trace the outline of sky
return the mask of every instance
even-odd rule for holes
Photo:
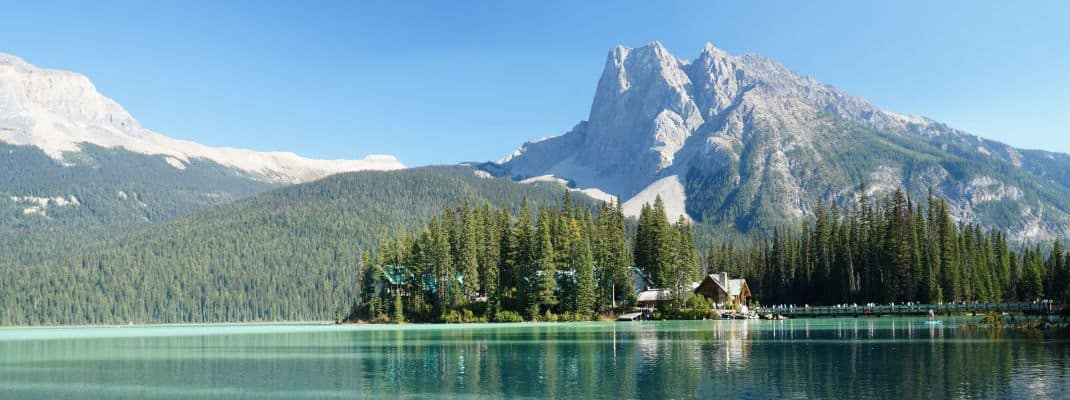
[[[609,49],[616,45],[636,47],[660,40],[677,58],[694,59],[707,41],[733,54],[758,53],[778,61],[800,73],[841,88],[894,112],[927,116],[957,128],[1017,146],[1070,153],[1070,1],[1000,2],[958,1],[696,1],[526,2],[406,1],[280,2],[260,1],[160,2],[0,1],[0,50],[39,66],[85,73],[103,94],[116,100],[146,127],[167,135],[211,145],[289,151],[315,158],[358,158],[368,154],[392,154],[408,165],[419,165],[494,160],[529,140],[563,133],[586,117]]]

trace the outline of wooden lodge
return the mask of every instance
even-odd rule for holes
[[[694,290],[694,293],[699,294],[711,300],[716,304],[724,307],[729,304],[746,305],[751,296],[751,292],[745,279],[729,279],[726,271],[714,274],[709,274],[702,280]]]
[[[751,296],[751,292],[745,279],[729,279],[726,272],[707,275],[702,281],[692,283],[690,291],[685,293],[685,297],[694,294],[701,295],[709,299],[719,308],[726,308],[729,304],[746,305]],[[658,302],[665,301],[673,299],[672,289],[658,288],[638,291],[637,298],[640,307],[650,309],[655,308]]]

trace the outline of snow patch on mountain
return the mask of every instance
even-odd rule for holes
[[[88,143],[108,148],[118,147],[137,153],[165,156],[166,163],[180,170],[185,169],[192,160],[203,159],[245,172],[262,179],[281,182],[302,182],[316,179],[333,173],[362,170],[387,170],[400,169],[406,167],[392,156],[369,156],[359,160],[320,160],[304,158],[289,152],[259,152],[245,149],[211,147],[190,141],[174,139],[144,128],[118,103],[100,94],[87,77],[76,73],[36,67],[14,56],[0,53],[0,140],[15,145],[35,146],[54,159],[65,162],[65,153],[81,151],[81,144]]]
[[[644,204],[654,205],[657,196],[661,197],[664,204],[667,216],[671,222],[675,222],[681,215],[690,222],[692,220],[686,211],[686,196],[684,186],[677,175],[672,175],[660,179],[656,181],[625,202],[623,206],[624,215],[632,217],[638,217]]]
[[[540,182],[544,182],[555,183],[568,186],[568,181],[550,174],[547,174],[524,179],[519,181],[519,183],[524,184],[530,184]]]
[[[165,161],[170,165],[180,170],[182,170],[186,169],[186,165],[181,161],[175,158],[171,157],[165,157]]]
[[[613,203],[617,201],[617,197],[607,193],[597,188],[579,188],[571,187],[569,181],[550,174],[546,174],[521,180],[518,182],[522,184],[547,183],[553,183],[561,186],[572,192],[581,193],[591,198],[609,203]],[[477,171],[482,172],[487,173],[484,171]]]
[[[571,190],[582,193],[594,199],[602,201],[608,203],[616,203],[618,200],[617,196],[607,193],[601,190],[596,188],[574,189],[569,188]]]
[[[9,199],[17,205],[28,206],[22,210],[22,215],[32,215],[34,214],[47,217],[46,210],[50,207],[72,207],[81,206],[80,200],[73,194],[68,196],[39,197],[37,196],[10,196]]]

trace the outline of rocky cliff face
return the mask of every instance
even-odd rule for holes
[[[534,176],[552,175],[569,180],[575,187],[596,188],[623,197],[627,209],[639,210],[638,205],[659,195],[689,218],[745,231],[768,228],[806,215],[818,200],[847,202],[866,184],[869,195],[902,187],[922,199],[930,189],[955,204],[958,218],[1012,230],[1023,241],[1070,233],[1070,204],[1065,199],[1070,192],[1070,178],[1058,169],[1070,165],[1063,154],[1022,151],[959,131],[926,118],[901,115],[881,109],[866,100],[795,73],[774,61],[755,55],[733,56],[708,44],[694,61],[677,59],[657,42],[636,49],[612,48],[596,90],[589,118],[564,135],[525,144],[510,156],[484,167],[489,171],[522,179]]]
[[[360,160],[314,160],[283,152],[258,152],[244,149],[208,147],[197,143],[170,138],[143,127],[118,103],[100,94],[87,77],[77,73],[39,68],[13,56],[0,53],[0,140],[10,144],[36,146],[53,158],[63,162],[66,153],[79,153],[83,142],[107,148],[120,147],[131,152],[164,156],[170,165],[180,170],[189,165],[191,159],[207,160],[248,174],[253,177],[275,182],[300,182],[316,179],[332,173],[370,169],[381,170],[404,168],[393,156],[370,156]]]

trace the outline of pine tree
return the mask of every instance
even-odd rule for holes
[[[810,255],[803,258],[814,261],[814,263],[804,263],[801,282],[810,281],[820,282],[821,288],[820,293],[826,294],[835,293],[829,285],[832,281],[831,263],[832,259],[831,250],[831,218],[828,213],[823,199],[819,199],[814,216],[815,223],[812,235],[805,228],[801,239],[805,242],[811,242],[803,247],[810,250]],[[809,286],[807,283],[802,286]]]
[[[492,317],[499,307],[498,300],[498,290],[500,282],[501,246],[503,227],[501,221],[488,205],[484,205],[480,213],[482,222],[484,226],[480,240],[482,248],[479,265],[480,289],[483,295],[489,300],[489,316]],[[506,225],[508,221],[508,214],[506,214]]]
[[[618,198],[614,206],[607,207],[604,217],[599,217],[606,246],[605,251],[604,267],[607,271],[610,291],[609,296],[610,305],[615,307],[619,301],[629,296],[634,297],[634,293],[631,274],[632,256],[627,240],[627,235],[622,205]]]
[[[1045,263],[1045,279],[1046,283],[1045,292],[1049,298],[1060,298],[1067,287],[1068,282],[1068,274],[1064,265],[1062,241],[1060,239],[1056,239],[1049,254]]]
[[[444,313],[455,308],[460,302],[460,291],[457,285],[455,271],[453,266],[449,233],[449,228],[444,220],[432,221],[431,230],[433,240],[430,255],[436,281],[437,306],[440,313]],[[446,213],[447,218],[452,213]]]
[[[540,212],[538,220],[538,227],[535,235],[537,239],[535,250],[535,258],[536,274],[531,275],[535,282],[534,298],[528,309],[537,313],[549,310],[558,304],[557,291],[557,269],[555,264],[556,256],[553,245],[552,237],[553,223],[551,215],[548,210],[544,209]]]
[[[1022,300],[1042,299],[1045,296],[1044,273],[1044,268],[1039,245],[1033,250],[1028,251],[1025,257],[1022,281]]]
[[[675,287],[675,279],[681,276],[678,270],[679,266],[674,263],[676,255],[676,242],[672,228],[669,224],[666,209],[662,199],[659,194],[655,199],[651,215],[653,230],[652,240],[653,256],[653,268],[656,273],[653,280],[658,287],[665,288]]]
[[[458,216],[462,221],[459,228],[460,234],[459,246],[458,269],[461,273],[461,289],[464,296],[470,296],[476,294],[479,289],[479,255],[481,247],[480,239],[482,235],[482,228],[476,211],[469,208],[467,204],[463,204]]]
[[[959,268],[957,254],[957,231],[951,219],[948,211],[946,202],[939,200],[937,209],[938,215],[936,221],[940,245],[940,269],[943,273],[943,294],[950,300],[961,299],[962,290],[959,280]]]
[[[594,271],[594,262],[590,243],[583,235],[578,224],[573,223],[570,228],[572,235],[570,242],[572,247],[572,267],[575,272],[576,281],[575,296],[576,301],[573,310],[578,314],[584,316],[593,315],[596,298],[596,289]]]
[[[905,298],[909,301],[915,301],[919,300],[928,303],[931,297],[929,293],[928,278],[931,268],[927,263],[927,259],[924,254],[925,250],[924,242],[925,238],[925,224],[922,210],[919,204],[913,209],[910,238],[910,246],[912,253],[912,270],[914,273],[908,286],[908,290]]]
[[[633,251],[634,265],[642,271],[649,280],[658,274],[656,259],[655,238],[657,233],[653,218],[652,209],[649,204],[643,204],[638,219],[633,242]]]

